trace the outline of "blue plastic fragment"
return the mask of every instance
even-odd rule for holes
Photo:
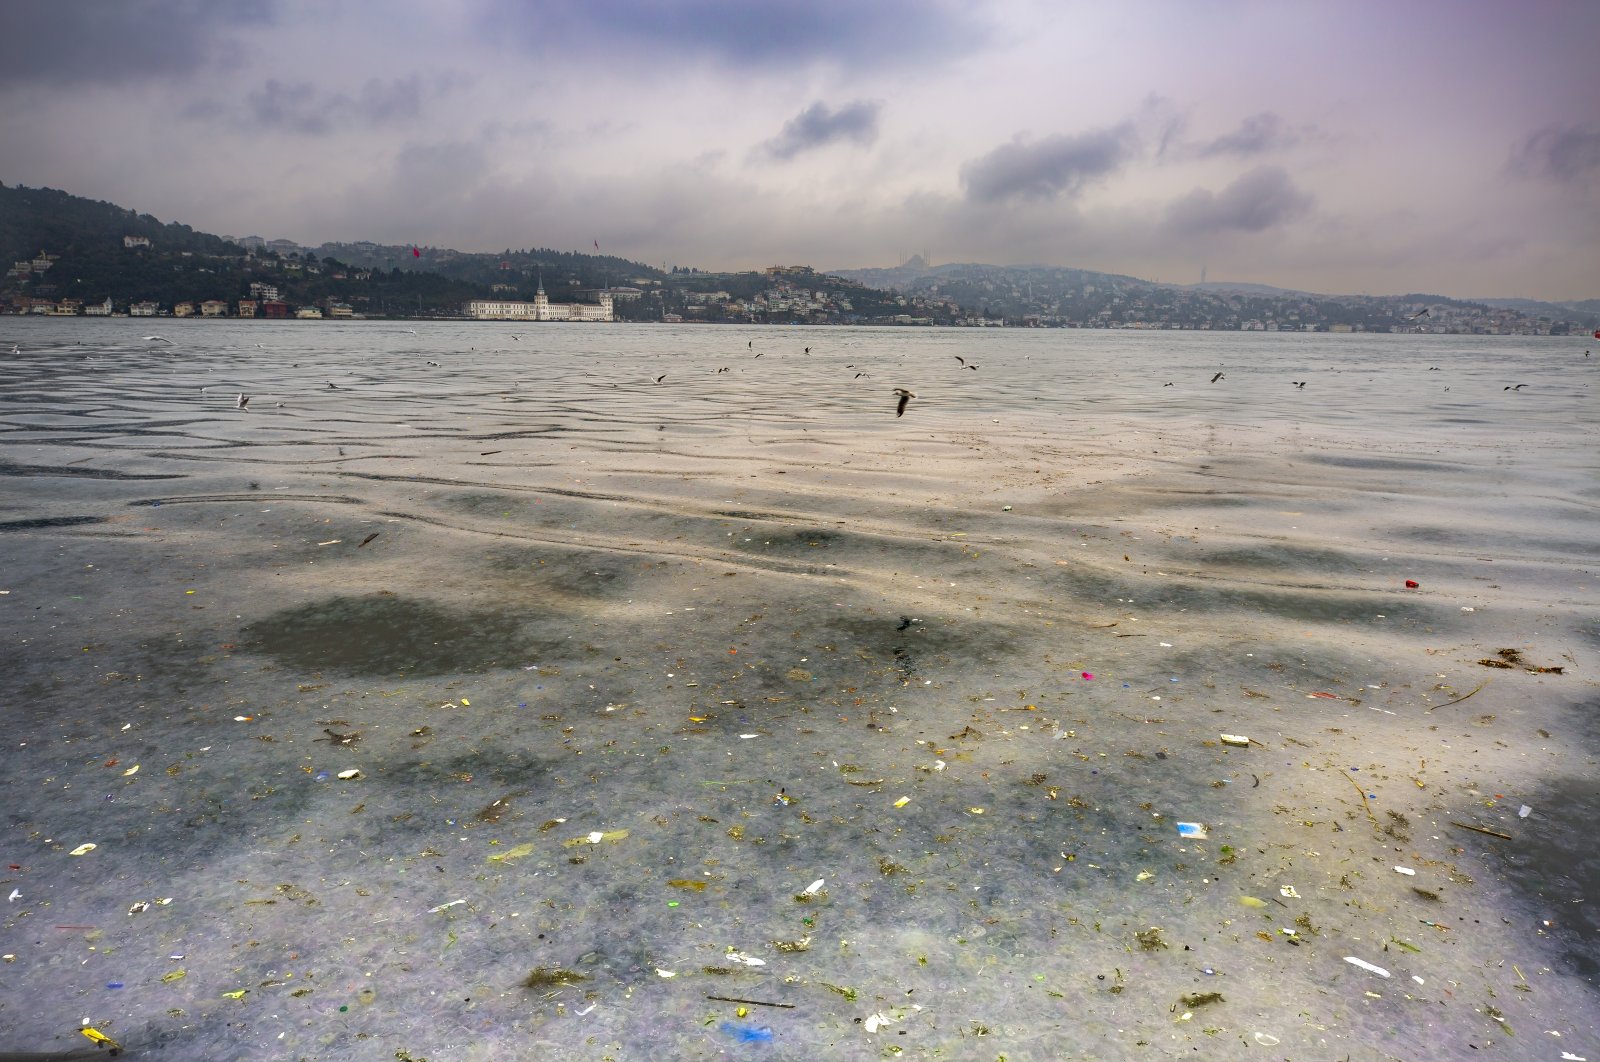
[[[765,1026],[760,1027],[738,1022],[724,1021],[719,1026],[720,1030],[736,1037],[742,1042],[771,1042],[774,1037],[773,1029]]]

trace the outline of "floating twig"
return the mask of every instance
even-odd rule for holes
[[[1342,771],[1340,772],[1356,789],[1361,800],[1362,807],[1367,816],[1374,826],[1379,825],[1371,810],[1367,797],[1364,791],[1349,774]]]
[[[1450,820],[1451,825],[1498,838],[1509,840],[1513,839],[1510,834],[1505,833],[1494,830],[1459,822],[1454,820]]]
[[[714,995],[706,995],[706,999],[710,1000],[785,1009],[795,1009],[795,1005],[788,1004]]]
[[[1446,702],[1440,705],[1431,706],[1425,712],[1431,712],[1437,707],[1453,705],[1461,702],[1483,689],[1491,680],[1486,678],[1484,681],[1462,696]]]

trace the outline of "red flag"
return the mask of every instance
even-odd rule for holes
[[[420,258],[420,250],[414,246],[413,249],[413,256],[416,258]]]

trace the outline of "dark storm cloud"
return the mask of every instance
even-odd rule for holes
[[[1512,170],[1522,175],[1544,177],[1571,183],[1583,183],[1600,176],[1600,130],[1575,126],[1547,126],[1529,137],[1512,152]]]
[[[966,4],[920,0],[803,0],[553,0],[533,6],[520,0],[482,0],[480,24],[494,37],[513,40],[529,50],[542,52],[589,48],[596,51],[643,50],[681,58],[708,58],[730,67],[755,68],[829,61],[849,66],[899,64],[972,51],[987,37],[985,22]]]
[[[1222,233],[1230,231],[1259,232],[1302,216],[1310,210],[1313,201],[1310,195],[1299,190],[1287,173],[1280,167],[1262,166],[1243,174],[1218,193],[1198,188],[1172,204],[1168,210],[1167,221],[1170,228],[1182,234]]]
[[[215,59],[237,38],[276,19],[276,0],[111,0],[93,3],[74,0],[8,0],[0,9],[0,85],[113,83],[179,77],[193,73]]]
[[[1061,194],[1075,195],[1088,181],[1115,171],[1137,151],[1138,143],[1131,123],[1125,122],[1113,127],[1075,135],[1060,134],[1029,143],[1018,138],[962,165],[961,180],[970,201],[989,204],[1012,199],[1052,199]]]
[[[416,118],[422,110],[422,90],[420,78],[412,77],[386,82],[371,78],[354,97],[344,93],[327,93],[306,82],[287,84],[273,79],[248,97],[247,110],[257,125],[270,129],[282,129],[309,135],[325,135],[339,126],[351,124],[380,125],[388,122]]]
[[[1271,112],[1261,112],[1244,119],[1238,128],[1208,142],[1196,145],[1193,151],[1198,158],[1206,158],[1225,155],[1248,157],[1268,151],[1293,146],[1300,138],[1279,115]]]
[[[763,145],[771,156],[786,161],[803,152],[839,141],[849,141],[868,146],[877,138],[880,103],[862,100],[847,104],[833,112],[819,100],[784,125],[778,136]]]

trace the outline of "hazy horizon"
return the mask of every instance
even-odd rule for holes
[[[484,252],[540,245],[720,271],[799,263],[830,269],[881,268],[925,252],[934,262],[1035,263],[1190,285],[1201,278],[1314,292],[1569,300],[1600,297],[1600,125],[1593,116],[1600,6],[1549,2],[1281,5],[1235,0],[1204,6],[1165,2],[1118,5],[885,1],[859,9],[836,0],[753,5],[720,0],[570,4],[475,0],[456,5],[146,0],[97,7],[18,0],[0,49],[0,134],[7,146],[7,183],[55,187],[210,231],[318,243],[366,240]]]

